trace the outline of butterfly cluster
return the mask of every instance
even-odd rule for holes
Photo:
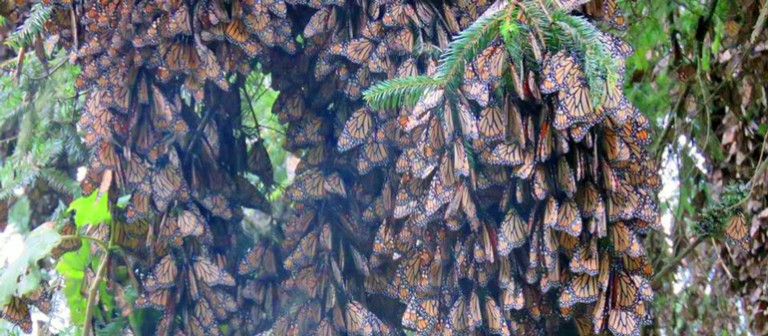
[[[618,80],[600,102],[592,102],[582,57],[569,51],[539,53],[540,58],[513,64],[501,35],[496,35],[464,66],[460,86],[439,85],[427,90],[413,106],[376,110],[367,105],[361,94],[373,84],[390,79],[436,75],[442,65],[440,56],[455,36],[479,20],[519,6],[505,1],[315,0],[81,0],[74,5],[81,11],[72,57],[83,69],[76,85],[89,94],[79,125],[93,155],[83,187],[89,193],[114,174],[113,188],[131,199],[113,230],[99,234],[120,236],[116,243],[139,259],[141,294],[135,306],[163,311],[157,334],[213,335],[220,334],[250,335],[269,330],[276,335],[403,335],[403,327],[421,335],[542,334],[573,323],[583,335],[610,331],[615,335],[637,335],[650,316],[650,266],[642,244],[643,235],[658,224],[654,195],[660,181],[644,146],[650,142],[648,120],[627,103]],[[286,191],[294,212],[278,226],[282,241],[260,240],[240,259],[232,246],[243,207],[264,208],[267,200],[241,174],[250,171],[270,181],[271,167],[261,141],[248,146],[239,132],[241,77],[252,70],[253,61],[272,76],[271,86],[281,92],[271,111],[288,127],[284,147],[301,158],[294,183]],[[553,2],[606,27],[622,27],[624,20],[614,0]],[[600,35],[621,67],[631,48],[612,34]],[[73,3],[52,2],[57,11],[67,12]]]
[[[134,306],[164,311],[164,317],[158,324],[158,333],[179,332],[192,335],[220,333],[219,322],[238,323],[231,317],[240,308],[235,299],[240,298],[234,277],[236,263],[226,263],[232,258],[229,237],[237,234],[243,207],[269,211],[265,198],[245,176],[244,172],[262,176],[265,184],[271,182],[271,167],[263,143],[247,144],[232,120],[240,113],[239,96],[243,81],[232,78],[250,73],[251,61],[258,55],[268,62],[271,47],[281,54],[295,52],[296,44],[285,19],[286,9],[284,2],[169,1],[54,1],[43,2],[52,12],[44,33],[58,36],[59,47],[71,51],[70,61],[78,63],[82,70],[76,82],[77,89],[87,97],[77,125],[85,144],[92,152],[86,176],[82,184],[85,193],[108,189],[114,202],[120,195],[128,198],[125,209],[114,208],[116,225],[90,228],[88,234],[104,241],[113,241],[132,257],[130,266],[136,273],[140,295]],[[80,242],[68,240],[55,250],[54,256],[77,248]],[[110,281],[109,288],[121,293],[124,285]],[[110,263],[110,273],[123,262],[128,260]],[[14,322],[23,320],[14,315],[4,313]],[[74,234],[75,229],[70,223],[63,229]],[[9,310],[25,305],[13,303]]]

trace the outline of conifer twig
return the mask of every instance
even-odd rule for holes
[[[652,285],[656,286],[667,274],[673,271],[677,268],[684,258],[692,252],[706,239],[707,235],[701,235],[692,243],[669,263],[665,266],[657,273],[655,275],[652,280]]]

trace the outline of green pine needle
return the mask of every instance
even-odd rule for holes
[[[10,35],[5,43],[17,49],[18,49],[25,45],[30,45],[34,36],[42,32],[45,22],[50,18],[52,11],[52,7],[44,6],[38,3],[38,4],[33,5],[30,11],[30,15],[16,31]]]
[[[442,80],[426,76],[413,76],[415,77],[398,78],[378,83],[364,92],[364,98],[372,108],[377,110],[395,108],[402,106],[414,106],[424,91],[430,88],[434,88],[443,84]]]
[[[444,81],[450,90],[458,87],[463,77],[464,66],[465,62],[469,61],[481,50],[486,47],[491,40],[498,34],[500,25],[503,18],[503,10],[505,6],[497,6],[489,9],[467,28],[460,32],[458,36],[448,45],[447,50],[440,59],[438,68],[437,77]]]

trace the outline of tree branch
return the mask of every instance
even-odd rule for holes
[[[117,235],[112,234],[112,230],[110,227],[110,239],[105,250],[105,254],[98,267],[94,280],[89,289],[86,300],[87,300],[85,322],[83,327],[82,336],[90,336],[92,325],[92,320],[94,312],[95,300],[100,282],[103,280],[111,254],[114,238]],[[105,223],[100,225],[106,225]]]
[[[669,273],[675,270],[686,256],[695,250],[695,248],[699,245],[705,240],[707,236],[700,236],[691,244],[662,269],[654,276],[652,282],[652,286],[657,286],[664,277]]]

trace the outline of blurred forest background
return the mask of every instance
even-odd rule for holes
[[[626,93],[637,107],[652,121],[654,141],[651,152],[658,158],[664,186],[659,196],[664,230],[652,232],[645,243],[656,269],[653,325],[645,328],[647,335],[746,334],[768,334],[768,154],[765,150],[768,137],[768,38],[765,29],[768,5],[764,1],[736,0],[638,0],[620,2],[630,27],[620,35],[636,50],[627,63]],[[67,61],[67,55],[53,52],[52,43],[34,33],[43,7],[36,6],[24,12],[13,11],[14,1],[0,1],[0,10],[0,122],[0,251],[0,265],[5,264],[31,229],[62,212],[73,199],[79,197],[78,171],[87,159],[75,126],[84,103],[83,95],[75,93],[74,82],[79,70]],[[278,93],[269,88],[269,78],[254,74],[248,77],[241,93],[247,124],[258,129],[276,169],[275,184],[285,186],[292,181],[296,160],[280,146],[286,130],[270,111]],[[717,216],[723,203],[745,205],[752,214],[749,225],[753,239],[747,249],[738,249],[702,234],[708,216]],[[265,223],[257,213],[247,217],[255,236]],[[0,333],[17,332],[6,322],[0,321]],[[278,200],[283,189],[277,186],[268,198]],[[73,310],[84,303],[71,299],[68,307]],[[67,329],[66,322],[60,320],[55,327]],[[66,306],[54,310],[66,316]],[[53,302],[64,303],[61,296]],[[729,193],[728,188],[742,191]]]

